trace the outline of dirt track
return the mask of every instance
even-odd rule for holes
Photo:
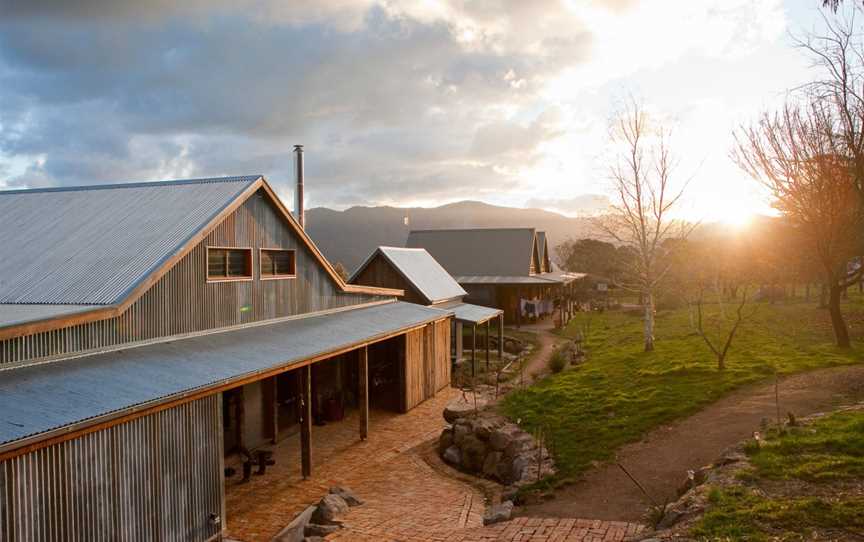
[[[644,440],[626,446],[619,451],[618,459],[646,488],[656,501],[675,500],[676,490],[686,478],[686,471],[711,463],[726,448],[752,435],[764,418],[776,419],[774,383],[743,389],[672,425],[661,427],[648,434]],[[643,495],[615,464],[607,464],[587,473],[584,479],[559,491],[555,499],[520,509],[520,516],[577,517],[613,520],[637,521],[643,518],[647,505]],[[864,365],[820,370],[788,377],[780,381],[780,408],[783,415],[790,411],[799,417],[830,409],[841,404],[864,400]]]

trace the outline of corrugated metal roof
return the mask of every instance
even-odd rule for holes
[[[403,248],[382,246],[376,249],[364,263],[352,274],[351,283],[379,253],[410,283],[423,295],[430,304],[467,295],[461,287],[447,272],[424,248]]]
[[[536,243],[537,241],[539,259],[542,267],[544,260],[545,262],[547,244],[546,235],[544,231],[537,231],[536,234]]]
[[[521,284],[528,285],[544,285],[551,286],[560,282],[549,278],[545,278],[541,275],[525,276],[506,276],[480,275],[481,276],[468,275],[464,276],[455,276],[454,278],[460,285],[471,284],[486,284],[517,285]]]
[[[32,304],[28,305],[4,304],[0,304],[0,328],[15,325],[75,314],[89,311],[94,309],[94,305],[54,305]]]
[[[529,276],[535,236],[534,228],[525,228],[485,229],[470,229],[416,230],[410,232],[406,246],[413,248],[424,248],[453,276],[475,275],[522,276]]]
[[[550,280],[561,282],[565,284],[585,277],[587,275],[584,273],[575,273],[558,270],[554,270],[554,271],[542,274],[541,277]]]
[[[465,322],[476,324],[481,324],[503,313],[503,311],[499,309],[464,303],[458,303],[460,304],[448,305],[446,309],[453,312],[456,319]]]
[[[7,371],[0,377],[0,444],[17,440],[156,401],[170,399],[184,393],[219,384],[266,370],[295,363],[442,318],[451,312],[402,302],[386,304],[223,332]]]
[[[550,272],[528,276],[501,276],[485,275],[481,276],[467,275],[454,276],[454,279],[460,284],[486,284],[517,285],[521,284],[530,285],[546,285],[565,284],[584,277],[585,273],[575,273],[559,271]]]
[[[138,284],[181,247],[261,176],[236,177],[25,190],[0,191],[0,235],[4,240],[3,257],[0,261],[0,303],[85,304],[105,305],[118,303]]]

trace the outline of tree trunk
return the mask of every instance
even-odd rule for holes
[[[829,313],[831,318],[832,327],[834,332],[837,346],[846,348],[850,346],[850,340],[847,327],[840,308],[841,296],[844,288],[834,282],[830,287],[830,292],[828,304]]]
[[[810,284],[808,281],[805,286],[805,299],[808,303],[810,300]]]
[[[827,296],[828,290],[826,286],[822,283],[820,293],[819,308],[827,308],[828,304]]]
[[[653,333],[654,329],[654,304],[653,295],[650,291],[643,294],[645,300],[644,307],[644,329],[645,351],[649,352],[654,350],[654,337]]]

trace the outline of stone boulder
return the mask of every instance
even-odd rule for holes
[[[478,410],[486,407],[486,400],[479,397],[476,398],[476,406],[473,398],[468,398],[458,397],[450,402],[445,408],[443,412],[443,416],[447,423],[454,424],[456,420],[470,416],[474,416]]]
[[[499,415],[487,412],[456,419],[452,427],[443,430],[439,438],[438,452],[447,463],[469,473],[495,480],[501,483],[523,485],[555,472],[554,465],[546,449],[539,449],[533,436]],[[537,458],[539,454],[542,460],[538,466]]]
[[[487,454],[483,464],[482,473],[489,478],[498,478],[499,466],[503,457],[502,451],[492,451]]]
[[[533,436],[525,432],[521,432],[515,435],[514,435],[504,450],[504,455],[509,458],[514,458],[537,447]]]
[[[358,506],[363,504],[363,500],[356,496],[354,492],[349,488],[341,486],[334,486],[329,489],[329,494],[336,495],[342,498],[346,503],[350,507]]]
[[[513,483],[522,479],[531,463],[531,459],[525,455],[519,455],[514,457],[511,466],[511,470],[507,483]]]
[[[453,429],[450,427],[446,427],[448,428],[443,429],[439,438],[438,445],[438,451],[441,456],[448,448],[453,445],[454,441],[453,436]]]
[[[297,516],[273,538],[272,542],[303,542],[305,535],[305,528],[309,523],[316,509],[315,505],[308,507],[301,513]]]
[[[504,451],[521,431],[517,425],[511,423],[507,423],[493,430],[489,437],[489,445],[492,450],[499,451]]]
[[[513,509],[513,502],[508,500],[499,504],[491,506],[484,512],[483,521],[484,525],[489,525],[510,520]]]
[[[458,446],[462,446],[465,440],[472,432],[471,426],[467,423],[461,423],[466,421],[462,419],[453,427],[452,434],[452,442]]]
[[[480,439],[484,441],[488,441],[492,432],[497,430],[499,425],[493,420],[489,418],[479,418],[474,420],[472,424],[474,434]]]
[[[349,505],[341,496],[333,494],[327,494],[319,502],[311,518],[311,523],[326,525],[329,524],[334,524],[337,517],[349,511]]]
[[[462,459],[462,466],[468,470],[476,472],[482,471],[483,466],[487,450],[486,444],[474,434],[469,434],[463,441],[461,445]]]
[[[450,445],[445,451],[442,456],[445,462],[446,462],[457,467],[461,465],[461,452],[459,448],[454,445]]]

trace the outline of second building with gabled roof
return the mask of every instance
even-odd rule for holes
[[[499,360],[502,356],[503,342],[503,310],[465,303],[462,299],[468,294],[439,263],[425,249],[382,246],[373,251],[351,276],[349,283],[358,285],[402,289],[405,293],[404,300],[429,306],[454,311],[454,320],[451,327],[451,353],[454,361],[460,361],[463,356],[463,328],[471,329],[472,363],[476,361],[477,327],[485,324],[485,344],[487,361],[489,356],[491,322],[497,319],[498,347]]]

